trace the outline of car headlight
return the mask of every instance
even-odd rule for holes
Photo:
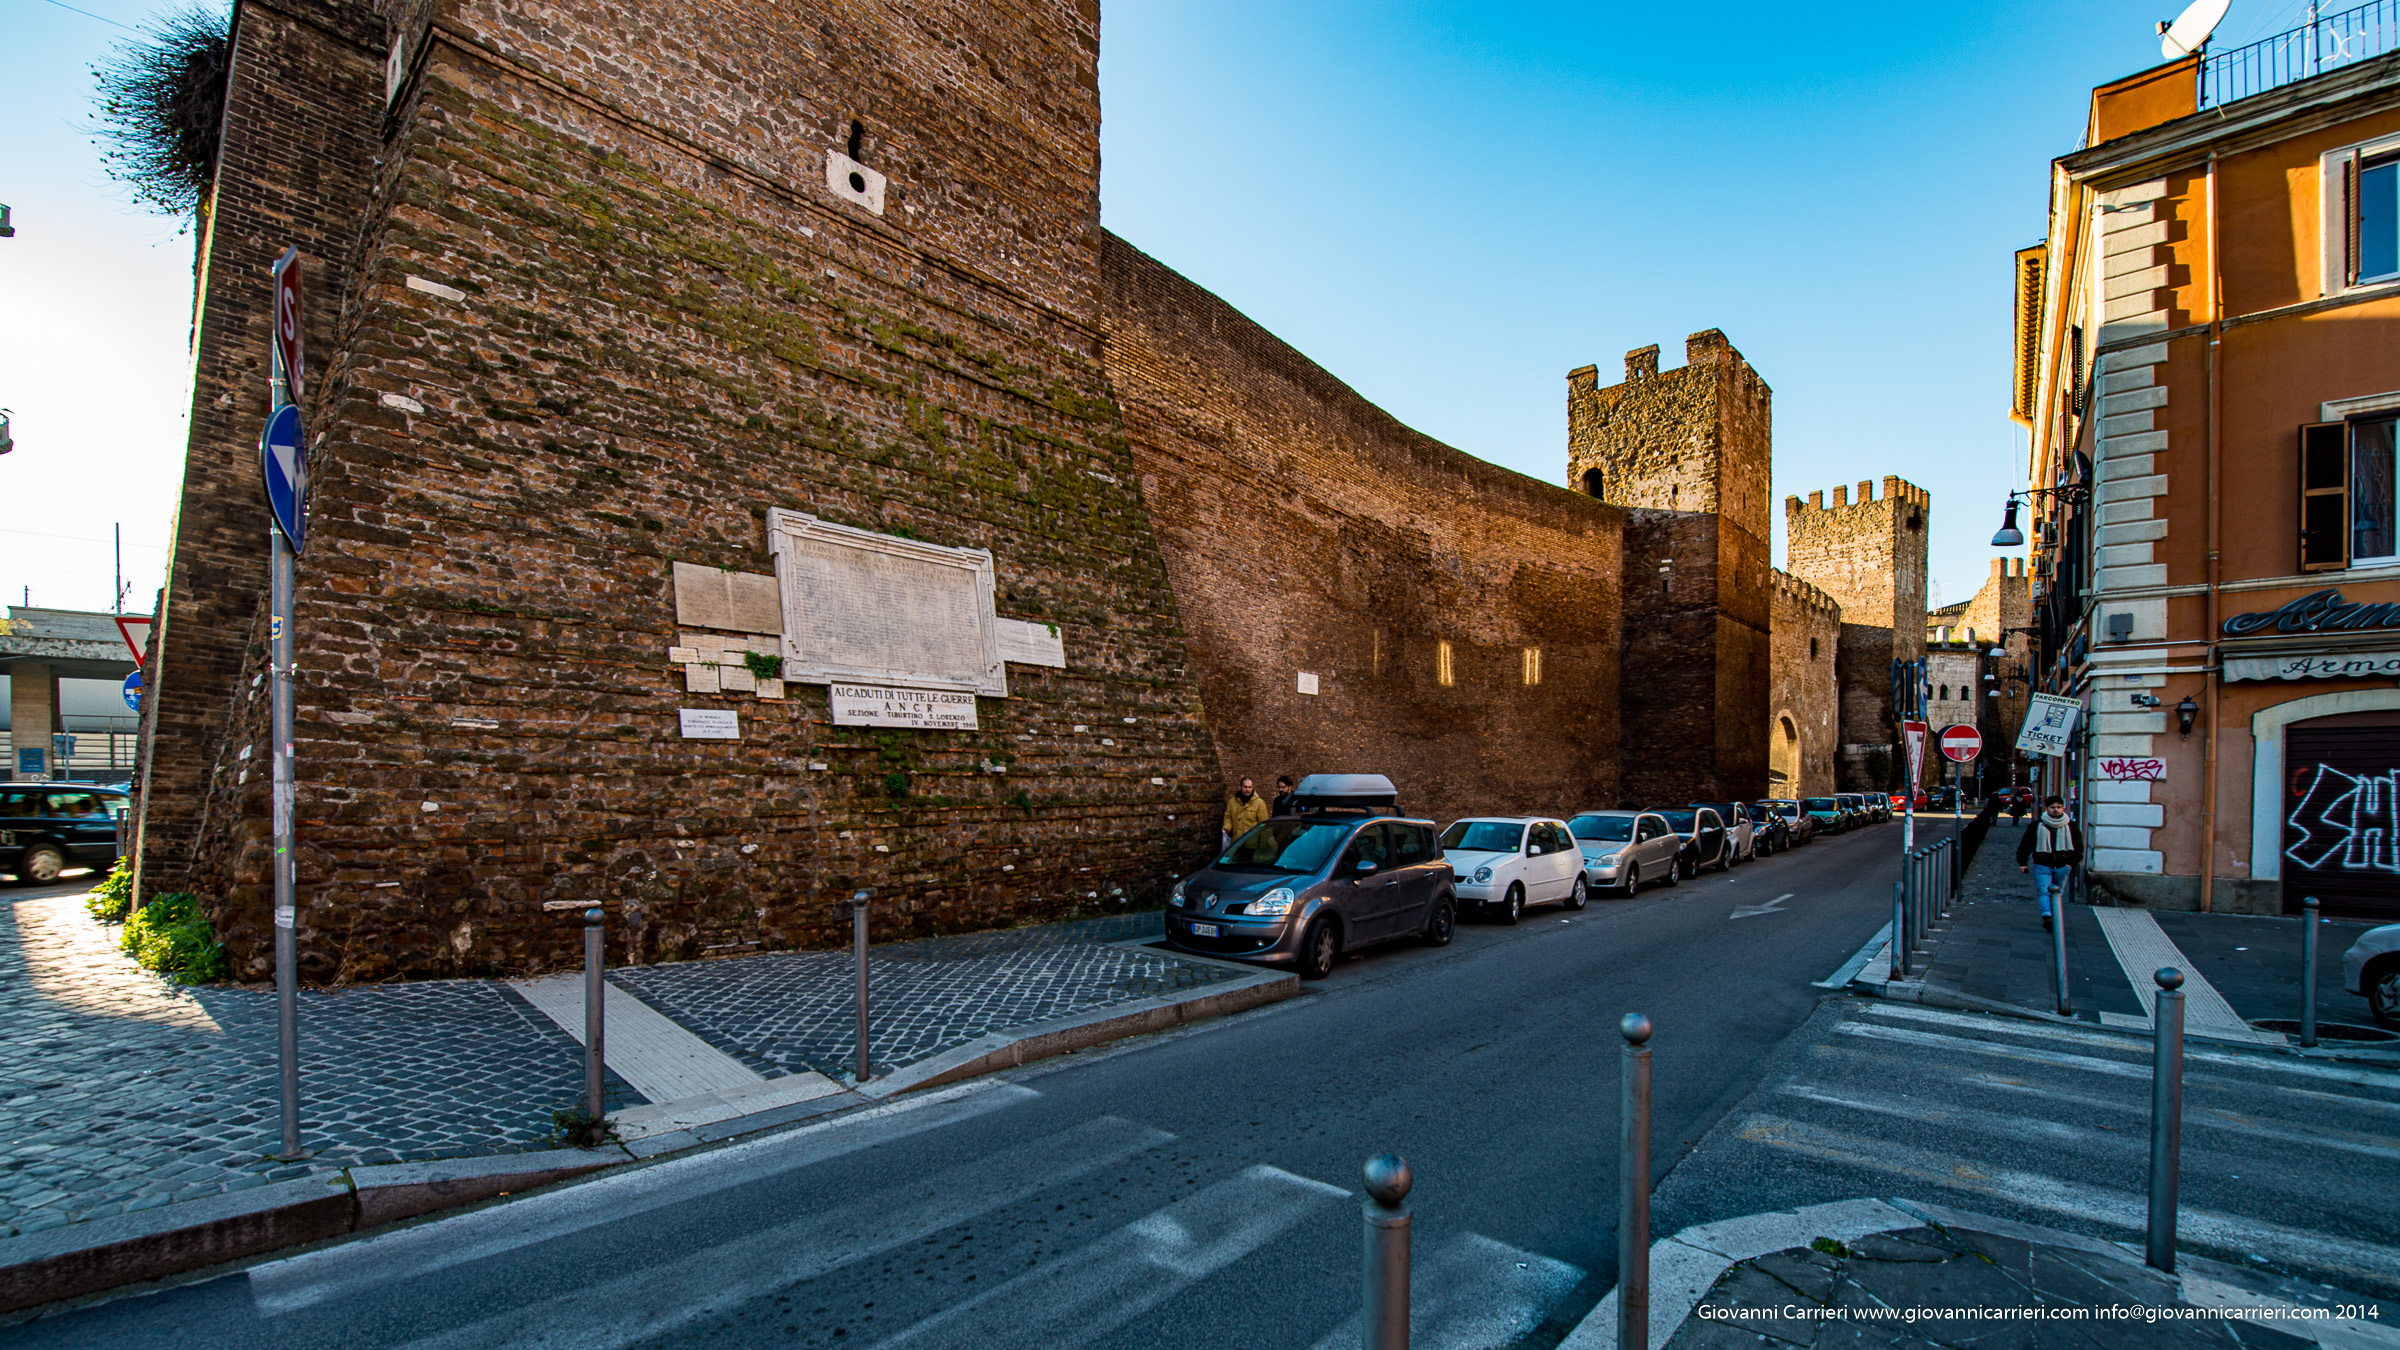
[[[1616,853],[1608,853],[1600,856],[1597,861],[1600,866],[1610,866],[1617,863],[1620,855]]]
[[[1247,915],[1258,917],[1279,917],[1288,915],[1295,900],[1295,892],[1290,887],[1279,887],[1270,891],[1249,905],[1245,911]]]
[[[1478,867],[1472,875],[1472,881],[1478,883],[1488,882],[1492,876],[1492,868],[1488,865]]]
[[[1169,901],[1171,907],[1181,907],[1185,906],[1186,888],[1186,881],[1178,880],[1171,889]]]

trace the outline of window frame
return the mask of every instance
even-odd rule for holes
[[[2380,288],[2400,282],[2400,271],[2359,276],[2359,180],[2364,173],[2400,156],[2400,134],[2389,134],[2324,152],[2320,158],[2321,248],[2321,295],[2329,298],[2355,291]]]

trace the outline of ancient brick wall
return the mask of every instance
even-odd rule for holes
[[[1888,474],[1877,497],[1872,481],[1858,483],[1858,500],[1851,501],[1848,487],[1835,488],[1830,505],[1821,491],[1786,499],[1788,571],[1830,594],[1840,607],[1842,624],[1837,671],[1841,691],[1839,785],[1845,792],[1897,787],[1902,770],[1891,693],[1891,662],[1923,657],[1927,589],[1926,544],[1930,527],[1928,493]]]
[[[1838,735],[1839,693],[1835,666],[1842,623],[1839,606],[1828,593],[1779,569],[1773,573],[1770,719],[1768,733],[1770,752],[1769,794],[1779,797],[1801,797],[1833,793]]]
[[[301,951],[311,980],[534,969],[573,960],[578,934],[539,905],[557,897],[609,905],[611,958],[651,960],[823,943],[847,933],[837,902],[856,886],[876,892],[878,938],[1111,908],[1152,896],[1214,843],[1218,774],[1163,564],[1100,357],[1095,13],[1066,4],[616,6],[599,35],[574,8],[470,6],[436,15],[415,54],[389,137],[357,158],[384,164],[311,422],[319,457],[298,601]],[[670,564],[771,572],[762,523],[771,506],[939,545],[990,549],[1000,614],[1059,626],[1067,668],[1010,665],[1008,699],[982,698],[972,733],[832,726],[823,686],[790,685],[783,700],[686,692]],[[207,823],[217,861],[199,878],[242,976],[266,973],[267,877],[243,858],[266,813],[255,791]],[[827,154],[847,151],[853,122],[863,123],[859,162],[887,176],[880,216],[827,186]],[[740,740],[682,740],[679,708],[736,711]],[[380,118],[379,63],[350,99],[312,116]],[[231,690],[193,691],[207,717],[250,717]],[[190,792],[206,774],[160,756],[156,777]],[[249,508],[254,482],[200,496]],[[256,586],[227,632],[246,634]]]
[[[164,590],[148,661],[140,740],[137,887],[144,896],[200,885],[199,854],[226,847],[241,833],[240,817],[266,811],[262,776],[244,778],[252,730],[237,726],[236,699],[262,669],[269,519],[259,478],[257,442],[269,408],[270,266],[288,245],[300,251],[308,299],[307,345],[318,374],[332,346],[379,140],[383,23],[364,0],[244,0],[235,10],[225,129],[220,143],[218,181],[206,203],[200,236],[190,443]]]
[[[1687,339],[1685,366],[1661,372],[1655,346],[1628,352],[1624,382],[1602,389],[1593,366],[1569,374],[1569,483],[1627,511],[1622,757],[1626,794],[1645,804],[1676,804],[1703,797],[1755,798],[1767,787],[1770,618],[1768,480],[1771,445],[1771,391],[1719,331],[1708,330]]]
[[[1617,803],[1620,510],[1483,462],[1405,427],[1215,297],[1112,236],[1105,251],[1109,371],[1122,402],[1146,501],[1159,531],[1225,776],[1381,771],[1401,787],[1404,808],[1443,820],[1474,813],[1560,813]]]
[[[2002,646],[2006,655],[1989,663],[1996,672],[2029,670],[2031,663],[2031,635],[2020,630],[2030,627],[2032,611],[2030,585],[2025,558],[1998,558],[1991,560],[1989,577],[1966,607],[1962,621],[1983,647]],[[1986,750],[1996,767],[2004,764],[2003,756],[2010,755],[2029,703],[2025,683],[2000,681],[2000,699],[1984,699]]]

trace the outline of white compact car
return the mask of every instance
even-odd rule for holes
[[[1528,905],[1562,902],[1570,909],[1583,909],[1588,897],[1581,854],[1563,821],[1536,817],[1478,817],[1455,821],[1443,831],[1439,841],[1456,877],[1456,898],[1462,913],[1496,912],[1502,922],[1515,924]]]

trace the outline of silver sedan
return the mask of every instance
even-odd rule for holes
[[[1595,891],[1607,886],[1620,896],[1632,896],[1644,881],[1659,880],[1672,887],[1680,881],[1676,860],[1682,842],[1659,813],[1642,811],[1608,810],[1580,813],[1567,823],[1582,855],[1587,883]]]

